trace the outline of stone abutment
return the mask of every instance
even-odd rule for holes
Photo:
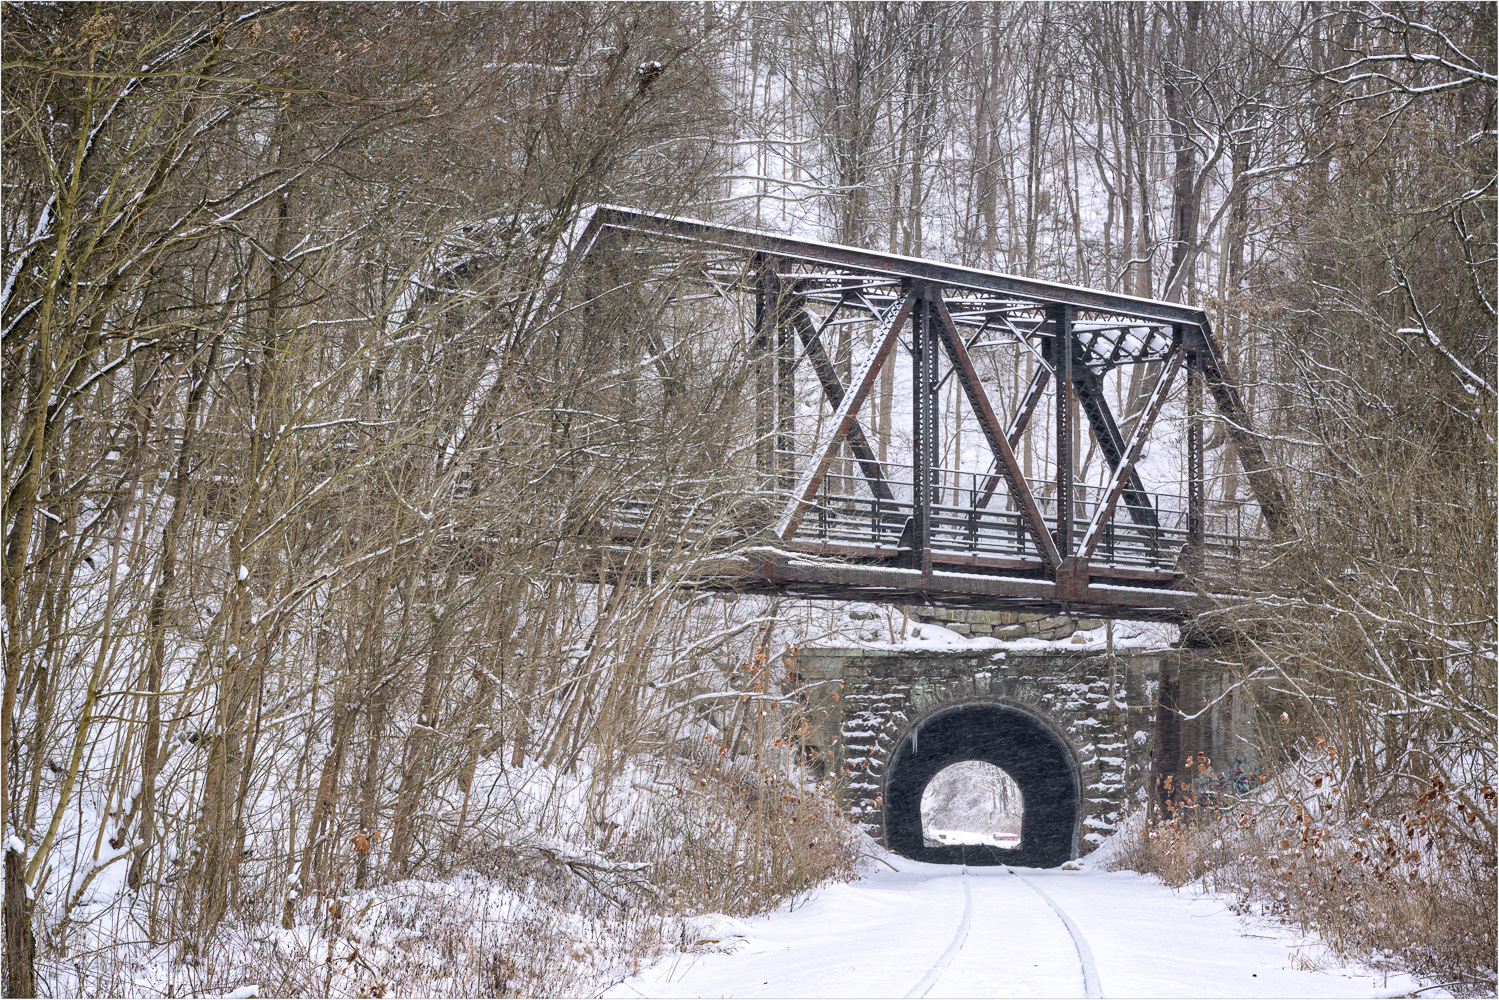
[[[1143,805],[1158,742],[1171,759],[1156,762],[1156,767],[1189,780],[1187,758],[1212,760],[1211,769],[1229,768],[1241,757],[1254,767],[1251,737],[1256,721],[1251,703],[1232,687],[1237,675],[1203,650],[1170,648],[1104,648],[1094,637],[1073,644],[1067,637],[1098,622],[925,609],[912,620],[967,626],[985,636],[1005,629],[1000,648],[943,650],[900,648],[803,648],[796,654],[787,678],[799,691],[806,715],[801,737],[805,750],[826,773],[839,776],[843,807],[874,838],[899,853],[932,861],[1053,865],[1088,853],[1114,831],[1130,809]],[[1046,836],[1038,825],[1024,836],[1025,854],[994,849],[979,852],[921,846],[919,828],[920,788],[943,766],[961,759],[987,760],[1011,773],[1025,790],[1027,818],[1048,816]],[[1162,678],[1179,711],[1158,722],[1157,705]],[[914,841],[909,824],[914,793],[918,826]],[[932,721],[938,722],[925,749],[920,742]],[[1057,830],[1062,822],[1072,826],[1065,836]],[[955,622],[949,615],[979,620]]]

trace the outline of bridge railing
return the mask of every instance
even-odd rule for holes
[[[1012,561],[1040,561],[1041,557],[1021,515],[1002,488],[989,492],[991,476],[958,470],[936,470],[931,525],[933,553]],[[831,549],[900,549],[913,510],[909,469],[885,463],[883,480],[893,498],[878,497],[862,474],[834,470],[826,476],[816,501],[801,523],[793,541],[821,544]],[[1176,572],[1189,540],[1186,497],[1152,491],[1146,494],[1154,514],[1139,517],[1122,498],[1104,523],[1091,563],[1129,571]],[[1209,576],[1235,575],[1255,539],[1259,515],[1252,503],[1208,501],[1204,509],[1203,546],[1196,555]],[[1075,485],[1072,516],[1074,537],[1080,539],[1106,495],[1104,487]],[[1055,533],[1057,516],[1053,482],[1033,479],[1030,484],[1047,531]]]
[[[836,466],[825,476],[819,492],[788,543],[803,550],[858,559],[890,559],[910,544],[909,527],[913,514],[910,468],[881,462],[885,496],[878,495],[863,474]],[[1000,570],[1040,569],[1044,561],[1020,514],[1002,486],[989,493],[990,475],[945,469],[936,470],[930,541],[937,562]],[[1095,571],[1113,569],[1122,577],[1161,581],[1183,571],[1189,538],[1185,496],[1151,491],[1145,495],[1154,514],[1137,517],[1122,497],[1103,526],[1091,563]],[[786,497],[773,487],[758,495],[735,494],[733,516],[714,516],[705,508],[721,506],[723,498],[648,492],[615,502],[608,517],[614,534],[658,536],[663,531],[678,538],[727,528],[746,540],[771,526]],[[1203,544],[1192,557],[1205,581],[1230,587],[1242,582],[1247,564],[1263,543],[1258,509],[1251,503],[1208,500],[1204,508]],[[1080,540],[1105,496],[1102,486],[1074,486],[1073,535]],[[1047,532],[1056,534],[1055,483],[1034,479],[1029,481]]]

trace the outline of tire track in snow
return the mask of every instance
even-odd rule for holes
[[[1047,903],[1062,921],[1073,941],[1082,967],[1084,982],[1084,996],[1088,998],[1103,998],[1096,967],[1091,951],[1085,938],[1072,920],[1061,907],[1029,879],[1011,869],[1006,870],[1015,875]]]
[[[939,959],[919,982],[906,994],[906,998],[921,998],[927,996],[943,973],[950,965],[963,946],[971,928],[973,905],[971,886],[966,866],[962,866],[962,877],[965,899],[964,912],[958,928],[951,943]]]

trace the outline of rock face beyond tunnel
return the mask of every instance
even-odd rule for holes
[[[1248,701],[1233,697],[1232,678],[1195,650],[1121,650],[1111,656],[1096,648],[1069,648],[1061,643],[1029,643],[1020,647],[958,651],[804,648],[796,654],[789,680],[802,691],[808,720],[803,745],[840,776],[844,808],[873,837],[903,855],[927,861],[1050,866],[1089,852],[1116,828],[1131,804],[1139,802],[1148,778],[1155,731],[1155,701],[1163,668],[1179,691],[1178,705],[1192,709],[1179,724],[1179,755],[1206,753],[1218,768],[1230,766],[1247,745],[1240,737],[1253,726]],[[1025,802],[1025,824],[1019,849],[923,845],[919,802],[926,782],[945,766],[966,759],[989,761],[1011,774],[1021,786]],[[1180,757],[1170,770],[1183,772]]]

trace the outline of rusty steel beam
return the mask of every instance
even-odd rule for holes
[[[729,226],[614,207],[597,208],[589,228],[613,228],[789,259],[828,263],[874,275],[926,281],[936,286],[1009,296],[1041,304],[1061,304],[1080,309],[1120,315],[1151,322],[1206,327],[1209,320],[1202,310],[1174,303],[1139,298],[944,263],[826,243],[798,239]]]
[[[775,528],[775,534],[788,541],[795,533],[818,491],[828,468],[836,455],[837,447],[847,434],[855,415],[866,399],[882,366],[888,358],[895,343],[899,329],[912,313],[912,297],[908,294],[893,312],[885,330],[878,338],[851,381],[851,389],[843,398],[832,419],[830,432],[814,453],[812,462],[802,477],[787,508]]]
[[[1005,438],[1012,451],[1018,447],[1050,379],[1050,370],[1043,364],[1037,367],[1030,384],[1005,434]],[[973,509],[980,510],[988,506],[1003,479],[1001,473],[993,472],[985,483],[981,495],[974,502]]]
[[[790,310],[789,321],[799,335],[806,354],[821,385],[824,394],[835,413],[843,399],[844,389],[835,365],[828,355],[819,331],[814,329],[803,303],[795,303]],[[883,500],[893,500],[894,496],[876,456],[858,419],[854,417],[850,425],[847,437],[851,452],[875,495]]]
[[[1184,622],[1212,606],[1212,600],[1186,591],[1117,585],[1090,588],[1082,593],[1068,591],[1049,580],[946,572],[939,569],[924,577],[919,570],[855,565],[832,565],[768,560],[754,573],[722,580],[723,589],[739,592],[760,590],[815,599],[866,601],[998,610],[1031,609],[1048,612],[1096,615],[1101,617]]]
[[[776,463],[781,489],[789,489],[794,481],[794,464],[796,413],[795,373],[796,357],[792,333],[784,321],[784,296],[771,264],[767,264],[763,279],[771,317],[771,333],[775,347],[776,419]]]
[[[1259,439],[1252,431],[1246,409],[1236,387],[1227,377],[1213,338],[1209,337],[1193,337],[1198,351],[1198,362],[1205,385],[1211,395],[1237,453],[1251,491],[1273,537],[1282,538],[1293,536],[1296,531],[1290,515],[1290,501],[1283,485],[1271,469]]]
[[[1101,381],[1085,366],[1075,366],[1074,379],[1082,409],[1089,421],[1095,438],[1111,469],[1117,469],[1123,460],[1125,445],[1120,431],[1105,398]],[[1152,528],[1160,527],[1158,514],[1136,470],[1131,468],[1126,479],[1122,498],[1135,523]]]
[[[1055,332],[1051,341],[1053,371],[1057,386],[1054,420],[1056,437],[1055,453],[1056,515],[1055,537],[1058,550],[1064,559],[1073,556],[1073,519],[1075,459],[1073,452],[1073,337],[1071,329],[1071,311],[1065,304],[1048,307],[1047,314]]]
[[[934,483],[940,450],[940,425],[938,379],[938,325],[933,308],[933,298],[940,293],[924,283],[914,283],[912,293],[915,303],[912,310],[911,350],[912,372],[912,511],[910,541],[913,556],[924,577],[930,577],[932,570],[931,529]]]
[[[1137,462],[1182,363],[1183,349],[1179,346],[1171,355],[1145,408],[1132,431],[1122,464],[1113,471],[1103,499],[1090,521],[1078,549],[1078,558],[1085,563],[1090,560],[1102,537],[1103,527],[1108,523],[1123,492],[1126,480]]]
[[[1189,351],[1184,354],[1187,371],[1187,473],[1188,481],[1187,546],[1184,554],[1187,567],[1192,570],[1200,569],[1205,532],[1204,455],[1202,412],[1203,395],[1199,361],[1196,351]]]
[[[755,406],[756,460],[757,468],[766,475],[772,474],[775,466],[775,446],[773,437],[775,426],[774,401],[774,371],[771,365],[770,355],[774,318],[773,306],[769,294],[769,281],[763,280],[756,285],[754,336],[748,355],[755,382]]]
[[[1006,436],[1002,430],[965,347],[939,295],[936,307],[942,341],[975,414],[1021,511],[1022,519],[1049,567],[1054,569],[1060,565],[1061,556],[1045,524],[1033,495]]]
[[[1018,446],[1032,418],[1051,376],[1050,370],[1041,364],[1035,372],[1030,385],[1006,433],[1006,439],[1012,450]]]

